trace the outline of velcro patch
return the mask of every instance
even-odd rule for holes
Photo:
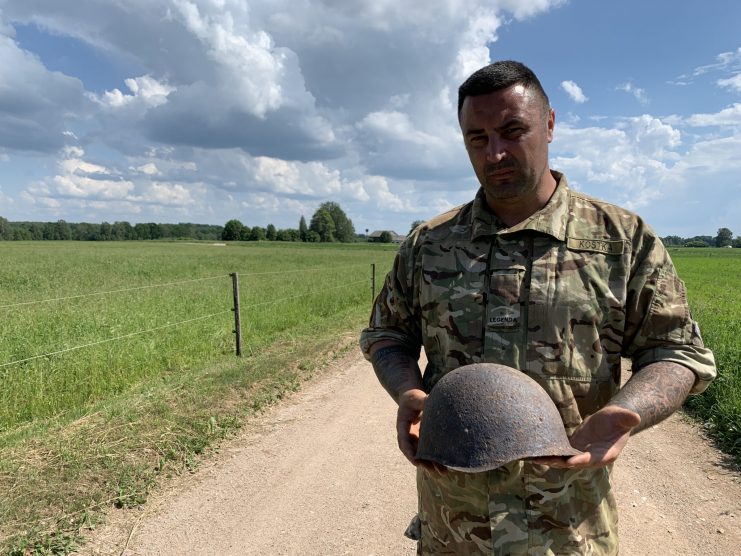
[[[577,238],[567,238],[567,247],[570,249],[594,252],[613,255],[619,255],[623,254],[625,246],[625,241],[621,240],[586,239]]]
[[[520,325],[520,312],[519,305],[515,305],[513,306],[502,306],[491,308],[488,317],[487,327],[490,329],[509,328],[518,328]]]

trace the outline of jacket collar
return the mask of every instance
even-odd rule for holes
[[[527,230],[535,231],[547,234],[560,241],[565,241],[566,229],[569,210],[569,190],[566,178],[562,173],[550,170],[557,182],[555,191],[545,206],[523,221],[512,227],[508,228],[489,210],[482,187],[477,193],[472,205],[472,239],[474,240],[481,236],[511,234]]]

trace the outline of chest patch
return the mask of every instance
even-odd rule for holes
[[[507,329],[520,327],[520,309],[518,304],[513,306],[503,306],[492,308],[489,313],[487,325],[489,329]]]
[[[570,238],[567,239],[567,247],[570,249],[582,251],[595,252],[612,255],[619,255],[623,254],[625,246],[625,242],[621,240],[585,239],[586,238]]]

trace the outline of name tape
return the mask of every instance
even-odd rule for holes
[[[582,239],[580,238],[567,238],[567,247],[571,249],[601,253],[613,255],[619,255],[623,254],[625,246],[625,241],[621,240]]]

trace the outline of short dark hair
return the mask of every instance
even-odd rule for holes
[[[522,63],[510,60],[505,60],[492,63],[478,70],[468,77],[459,88],[458,95],[458,114],[459,118],[464,101],[467,96],[475,96],[487,94],[505,89],[511,86],[519,84],[533,91],[540,96],[544,103],[544,107],[547,111],[550,106],[548,97],[534,72]]]

